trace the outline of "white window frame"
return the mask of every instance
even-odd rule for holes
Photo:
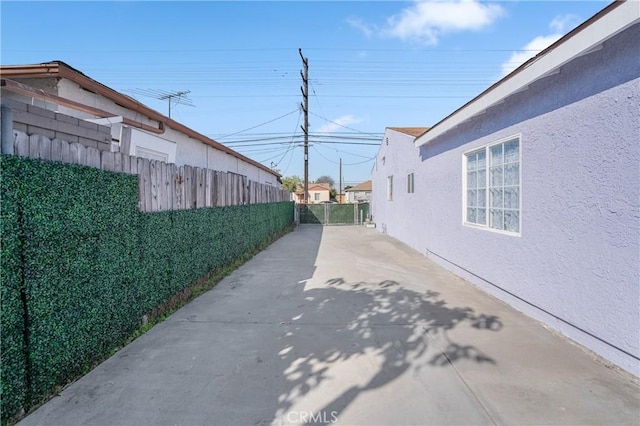
[[[522,134],[518,133],[501,139],[492,143],[465,151],[462,155],[462,224],[465,226],[511,236],[521,237],[522,233],[522,214],[523,210],[522,201],[522,150]],[[490,148],[497,145],[503,144],[513,140],[518,140],[518,159],[519,171],[518,180],[519,184],[518,195],[518,232],[496,229],[489,226],[490,218],[490,171]],[[467,222],[467,165],[468,155],[485,150],[485,198],[486,220],[485,224],[480,224],[471,222]]]
[[[393,175],[391,175],[387,177],[387,200],[389,201],[393,201]]]
[[[314,201],[319,201],[320,199],[320,194],[319,192],[315,192],[314,195]]]

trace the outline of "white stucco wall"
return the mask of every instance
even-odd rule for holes
[[[373,172],[373,217],[378,229],[401,240],[442,265],[636,375],[640,372],[640,208],[640,113],[640,63],[636,60],[639,26],[635,25],[605,43],[603,48],[578,58],[563,67],[561,72],[543,79],[419,149],[412,146],[412,137],[387,130],[388,145],[383,141]],[[519,236],[507,235],[463,225],[463,160],[465,152],[516,134],[521,134],[521,204],[522,228]],[[386,178],[394,174],[394,201],[386,201]],[[415,194],[406,194],[406,175],[415,169]]]
[[[280,187],[276,176],[249,163],[243,161],[238,158],[216,149],[173,129],[167,127],[165,132],[155,136],[176,144],[175,161],[176,165],[189,165],[197,167],[214,169],[220,171],[227,171],[244,175],[249,179],[256,182],[269,184],[276,187]],[[83,89],[73,82],[62,78],[57,85],[58,96],[70,99],[83,104],[111,112],[115,115],[126,117],[154,127],[158,127],[158,123],[128,109],[120,106],[114,102],[100,95]],[[94,118],[91,115],[63,107],[57,107],[60,112],[79,118]],[[32,80],[24,81],[28,85]]]
[[[347,191],[347,202],[350,203],[355,203],[359,201],[360,200],[364,201],[365,200],[370,201],[371,199],[371,191]]]
[[[422,206],[424,202],[420,200],[426,193],[426,188],[423,176],[418,177],[422,167],[419,149],[414,147],[415,137],[395,130],[386,129],[385,134],[372,170],[372,217],[378,230],[400,239],[412,247],[420,251],[422,237],[420,236],[422,229],[417,229],[422,223],[422,212],[415,206]],[[415,193],[407,194],[407,177],[409,173],[414,173],[415,179]],[[387,201],[387,180],[388,176],[393,176],[393,201]]]

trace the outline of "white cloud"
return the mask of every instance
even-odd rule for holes
[[[505,14],[504,8],[496,4],[485,4],[475,0],[415,0],[412,6],[404,9],[399,13],[388,18],[384,26],[380,27],[364,23],[360,20],[353,20],[348,21],[351,26],[361,31],[369,37],[375,33],[381,36],[433,45],[437,44],[439,36],[445,33],[480,30],[490,25]]]
[[[551,29],[557,33],[563,33],[568,30],[572,29],[574,27],[580,22],[580,18],[576,15],[570,14],[564,15],[559,15],[554,18],[549,25]]]
[[[351,115],[345,115],[323,125],[318,128],[315,132],[320,133],[332,133],[332,132],[344,130],[344,126],[348,126],[351,124],[356,124],[361,122],[361,119],[355,116]]]
[[[349,18],[348,20],[347,18],[347,23],[352,27],[358,30],[363,33],[366,37],[371,37],[375,31],[375,27],[371,25],[369,25],[365,23],[360,19],[356,18]]]
[[[570,14],[565,15],[558,15],[550,22],[549,27],[555,32],[549,35],[536,37],[519,51],[514,52],[508,60],[501,65],[502,76],[507,75],[528,60],[560,39],[566,32],[574,27],[581,20],[578,16]]]
[[[562,37],[562,34],[553,34],[546,36],[539,36],[527,44],[522,50],[514,52],[508,60],[502,64],[502,76],[507,75],[528,60],[549,46]]]

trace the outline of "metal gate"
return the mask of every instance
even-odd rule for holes
[[[306,205],[302,204],[298,205],[298,215],[299,223],[308,224],[337,225],[352,225],[361,224],[367,220],[369,212],[369,203],[347,204],[333,204],[327,203],[325,204],[312,204]]]

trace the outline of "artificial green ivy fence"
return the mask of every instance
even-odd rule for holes
[[[84,369],[119,345],[139,327],[142,316],[212,270],[225,266],[283,229],[293,221],[293,204],[288,202],[141,214],[137,208],[137,176],[119,174],[91,168],[2,155],[0,186],[1,215],[0,312],[2,331],[0,393],[2,418],[6,419],[50,394],[53,389],[82,373]]]

